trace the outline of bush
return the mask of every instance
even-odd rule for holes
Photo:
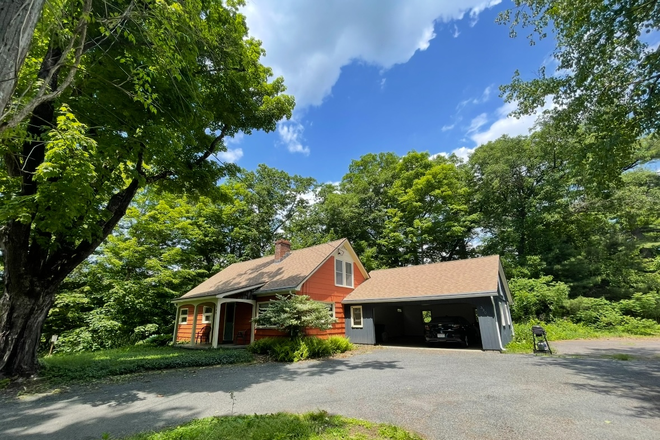
[[[172,335],[168,334],[159,334],[157,335],[153,335],[135,344],[136,345],[159,346],[166,346],[172,342]]]
[[[248,350],[252,353],[266,355],[270,356],[273,360],[281,362],[295,362],[306,359],[325,357],[352,350],[353,346],[347,338],[337,336],[333,336],[328,339],[324,339],[313,337],[298,338],[293,340],[282,338],[266,338],[258,340],[248,346]]]
[[[511,306],[511,312],[513,320],[519,322],[534,319],[538,319],[546,321],[552,321],[560,318],[564,316],[565,312],[564,304],[568,300],[569,288],[564,282],[553,282],[551,276],[545,276],[537,279],[519,278],[515,278],[510,281],[509,285],[513,298],[513,303]]]
[[[574,299],[566,301],[565,306],[568,314],[572,320],[578,323],[582,323],[593,326],[597,328],[603,329],[615,327],[623,322],[623,316],[616,306],[604,298],[578,297]]]
[[[622,314],[639,318],[657,320],[655,321],[660,321],[660,293],[656,292],[649,292],[647,293],[636,293],[630,299],[622,300],[617,303],[617,307]]]
[[[299,338],[304,335],[305,329],[310,328],[322,330],[328,330],[337,321],[329,312],[327,304],[315,301],[306,295],[277,295],[275,300],[271,300],[268,306],[258,317],[253,320],[256,324],[275,328],[288,334],[293,339]]]
[[[95,379],[125,374],[165,369],[243,363],[253,361],[253,356],[244,350],[190,350],[167,347],[150,347],[142,345],[102,351],[70,354],[62,354],[45,357],[40,359],[41,368],[39,373],[47,379],[67,380],[78,380]]]

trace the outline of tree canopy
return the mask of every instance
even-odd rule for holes
[[[248,134],[255,130],[274,131],[277,121],[290,116],[295,100],[284,94],[283,78],[272,78],[272,71],[259,62],[264,53],[259,42],[248,35],[244,17],[239,12],[240,1],[203,0],[182,3],[168,0],[64,1],[48,2],[37,27],[10,106],[0,121],[0,235],[4,260],[4,291],[0,301],[0,371],[10,374],[28,374],[34,371],[40,331],[59,284],[101,244],[119,222],[140,188],[150,185],[175,193],[210,194],[219,178],[232,174],[236,168],[219,160],[214,156],[225,149],[223,140],[240,132]]]

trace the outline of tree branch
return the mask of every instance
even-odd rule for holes
[[[92,0],[86,0],[83,9],[80,19],[73,33],[79,36],[79,38],[74,37],[70,40],[69,44],[58,61],[49,72],[39,89],[35,98],[27,105],[19,111],[7,122],[0,125],[0,133],[18,125],[42,103],[53,100],[60,96],[73,80],[79,66],[82,55],[83,55],[89,16],[92,8]],[[69,54],[75,47],[74,62],[65,79],[55,90],[50,93],[46,93],[48,87],[53,76],[64,64]],[[10,112],[7,112],[0,117],[0,120],[5,119]]]

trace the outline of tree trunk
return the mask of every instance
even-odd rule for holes
[[[28,376],[37,371],[37,351],[39,347],[42,327],[55,298],[55,286],[44,287],[35,279],[24,278],[18,283],[5,282],[5,289],[0,301],[0,322],[2,326],[0,330],[0,352],[2,356],[0,360],[0,373],[9,376]],[[11,277],[5,273],[5,280]]]
[[[36,24],[40,16],[45,0],[0,0],[0,115],[3,114],[17,83],[18,73],[28,52]]]

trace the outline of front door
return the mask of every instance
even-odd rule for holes
[[[223,338],[223,343],[229,343],[233,342],[234,329],[235,307],[235,303],[226,303],[225,314]]]

